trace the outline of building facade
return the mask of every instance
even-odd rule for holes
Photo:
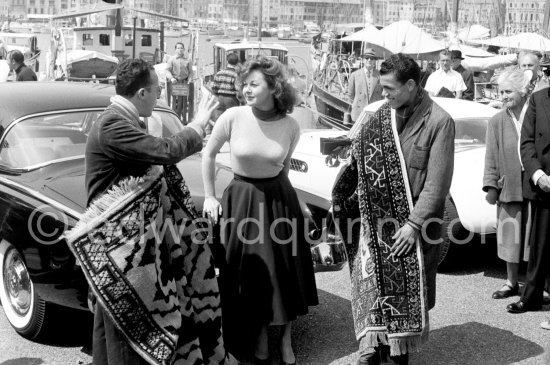
[[[545,0],[532,0],[528,1],[518,0],[508,0],[506,4],[506,11],[505,32],[508,34],[512,34],[520,32],[538,32],[542,29],[542,25],[544,17],[545,7],[549,1]]]

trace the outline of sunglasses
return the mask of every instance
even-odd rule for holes
[[[366,56],[364,56],[363,59],[368,60],[376,60],[376,57]]]

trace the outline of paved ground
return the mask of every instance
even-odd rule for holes
[[[502,285],[504,276],[504,265],[495,258],[495,249],[492,244],[451,252],[456,264],[440,270],[438,281],[437,305],[430,313],[430,340],[420,353],[411,355],[411,365],[460,365],[550,364],[550,332],[539,329],[539,324],[550,311],[550,305],[539,312],[516,315],[506,314],[505,305],[513,300],[491,300],[491,293]],[[320,300],[320,305],[312,309],[311,314],[299,319],[294,326],[294,343],[299,363],[304,365],[343,364],[355,364],[357,344],[354,338],[349,298],[349,279],[346,265],[343,270],[336,272],[325,272],[316,274]],[[90,363],[89,344],[91,329],[91,316],[50,306],[55,313],[54,325],[46,341],[39,343],[28,341],[17,335],[8,324],[3,313],[0,314],[0,365],[69,365]],[[279,359],[274,344],[279,333],[275,330],[270,332],[275,362]]]

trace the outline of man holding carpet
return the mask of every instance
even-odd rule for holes
[[[202,148],[202,138],[211,113],[218,106],[211,100],[202,102],[196,119],[175,136],[164,138],[151,136],[140,117],[150,117],[160,94],[159,82],[155,71],[147,62],[139,59],[130,59],[121,63],[116,72],[116,96],[111,98],[111,104],[100,116],[91,128],[86,147],[86,184],[88,209],[73,230],[65,234],[68,244],[78,260],[97,302],[94,315],[93,346],[93,365],[198,363],[205,364],[227,364],[228,358],[222,339],[219,294],[209,245],[193,243],[186,231],[176,226],[173,234],[161,234],[164,225],[179,221],[186,225],[196,212],[189,204],[190,196],[180,172],[173,165]]]
[[[427,92],[419,86],[420,68],[413,59],[402,54],[391,55],[381,64],[380,81],[386,101],[374,114],[358,121],[363,124],[361,130],[352,143],[352,162],[338,177],[333,191],[334,213],[339,228],[346,241],[351,275],[351,298],[356,337],[360,342],[360,357],[357,364],[380,364],[388,347],[392,361],[398,364],[408,364],[408,354],[426,341],[429,327],[428,312],[435,304],[436,274],[442,233],[441,228],[445,199],[451,186],[454,158],[454,121],[445,111],[432,101]],[[357,216],[360,216],[360,227],[351,223]]]

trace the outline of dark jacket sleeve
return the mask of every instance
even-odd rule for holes
[[[500,122],[502,117],[501,113],[498,113],[489,120],[486,135],[486,147],[484,171],[482,190],[486,192],[491,188],[498,189],[498,181],[500,178],[500,174],[498,162],[499,160],[499,141],[496,135],[496,125]]]
[[[123,119],[117,118],[104,120],[100,134],[100,140],[104,153],[109,157],[122,162],[128,161],[133,163],[138,162],[145,164],[156,164],[160,165],[169,164],[174,164],[202,149],[202,140],[196,131],[188,127],[184,127],[184,130],[174,136],[167,138],[155,137],[148,134],[142,129]]]
[[[418,226],[421,227],[427,219],[435,217],[444,205],[445,199],[449,192],[452,180],[454,165],[454,149],[455,127],[453,119],[446,115],[439,125],[431,149],[428,162],[426,179],[423,188],[409,217],[409,221]]]
[[[530,179],[535,171],[542,168],[542,165],[538,158],[535,145],[535,136],[536,114],[536,98],[534,94],[529,99],[529,103],[522,125],[520,141],[520,154],[525,173],[526,178]]]
[[[469,100],[473,100],[474,98],[474,86],[475,88],[473,74],[470,70],[466,70],[463,74],[464,82],[467,88],[463,93],[462,95],[462,99]]]

